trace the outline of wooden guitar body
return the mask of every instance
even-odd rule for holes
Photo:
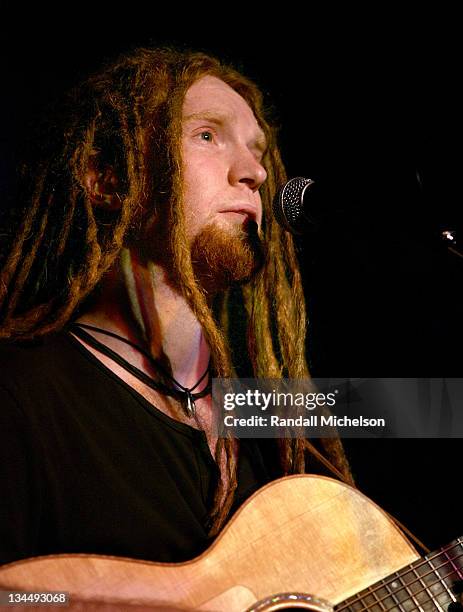
[[[0,568],[0,588],[34,591],[68,591],[72,601],[103,602],[122,610],[138,605],[150,610],[163,609],[191,609],[207,611],[242,612],[247,609],[272,610],[294,607],[328,610],[326,602],[334,606],[420,558],[384,511],[359,492],[341,483],[328,478],[311,475],[297,475],[272,482],[258,492],[243,505],[211,547],[200,556],[188,562],[177,564],[154,563],[121,558],[81,555],[60,555],[19,561]],[[285,597],[271,597],[281,593],[292,594]],[[398,606],[402,612],[412,609]],[[383,606],[377,611],[392,608]]]

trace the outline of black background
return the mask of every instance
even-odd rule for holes
[[[277,111],[283,155],[289,176],[309,176],[331,188],[332,220],[322,232],[298,240],[310,316],[309,353],[312,372],[318,376],[402,377],[461,376],[461,292],[463,261],[448,253],[438,237],[442,229],[461,227],[461,45],[456,14],[418,10],[413,14],[377,7],[376,12],[328,7],[323,15],[319,5],[306,5],[303,11],[286,6],[269,9],[234,5],[198,6],[188,14],[183,7],[132,2],[124,5],[76,3],[34,4],[2,2],[2,159],[7,169],[27,127],[57,95],[113,55],[137,45],[173,44],[208,51],[232,62],[258,82]],[[354,472],[361,489],[405,523],[433,549],[462,534],[460,440],[369,440],[345,442]]]

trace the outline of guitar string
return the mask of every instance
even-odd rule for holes
[[[401,591],[405,591],[407,595],[407,600],[413,599],[418,605],[408,609],[406,612],[412,612],[415,610],[421,609],[421,606],[432,601],[438,608],[441,605],[436,601],[436,596],[429,594],[429,588],[438,584],[442,586],[442,582],[456,572],[453,571],[448,574],[444,575],[434,582],[429,584],[422,589],[413,593],[409,591],[408,587],[417,582],[420,582],[420,579],[415,581],[402,586],[393,592],[391,591],[386,597],[378,598],[374,592],[384,587],[375,587],[374,590],[369,587],[370,592],[362,596],[358,595],[356,600],[337,608],[335,608],[336,612],[348,608],[355,603],[364,603],[360,601],[368,595],[375,595],[376,601],[372,604],[368,604],[362,608],[355,609],[355,612],[363,612],[366,610],[370,610],[375,606],[380,605],[388,598],[397,599],[399,598],[393,596]],[[421,604],[416,600],[416,596],[426,591],[428,591],[428,601]],[[398,608],[403,608],[402,604],[405,600],[397,601]],[[436,595],[447,594],[448,590],[447,588]],[[421,578],[422,578],[434,572],[429,572],[428,574],[424,574]],[[444,564],[434,569],[440,569]],[[450,599],[455,599],[451,594]]]
[[[429,588],[438,584],[442,585],[442,581],[449,577],[456,572],[452,571],[424,588],[413,593],[408,592],[408,587],[413,584],[420,581],[418,580],[401,587],[394,592],[390,592],[386,597],[376,598],[376,601],[372,604],[368,604],[362,608],[355,609],[355,612],[362,612],[373,609],[375,605],[380,607],[382,602],[389,598],[393,599],[397,599],[394,595],[403,590],[405,590],[407,595],[407,600],[414,599],[416,600],[416,596],[419,595],[429,589]],[[363,596],[358,595],[358,599],[352,601],[348,604],[344,604],[339,607],[335,607],[335,612],[348,608],[355,603],[361,603],[361,600],[367,595],[375,595],[375,591],[377,591],[378,587],[374,587],[376,588]],[[441,608],[441,605],[436,601],[436,596],[428,595],[428,601],[414,606],[406,610],[406,612],[412,612],[415,610],[421,610],[421,607],[430,602],[434,603],[436,607]],[[397,606],[402,609],[404,601],[397,601]],[[443,593],[447,594],[447,589],[436,595],[440,597]],[[429,574],[424,574],[422,577],[426,576],[434,572],[429,572]],[[454,560],[463,556],[462,554],[460,557],[454,558]],[[436,570],[443,566],[439,566]],[[386,588],[380,586],[379,588]]]
[[[459,569],[456,571],[452,570],[450,573],[443,576],[439,579],[420,590],[413,593],[409,591],[409,587],[421,581],[418,579],[405,585],[401,579],[402,586],[394,591],[389,592],[385,597],[379,598],[372,605],[368,604],[361,608],[355,610],[355,612],[363,612],[371,609],[376,605],[378,605],[386,599],[395,595],[401,591],[405,591],[408,596],[408,599],[415,599],[415,596],[420,594],[427,590],[427,588],[440,584],[442,585],[442,582],[453,574],[459,574],[458,578],[462,576]],[[336,607],[336,612],[346,609],[354,603],[364,603],[359,600],[361,600],[368,595],[374,594],[376,598],[376,591],[386,587],[390,583],[385,582],[374,588],[368,587],[369,592],[362,596],[359,594],[355,596],[357,599],[344,604],[340,607]],[[449,562],[445,562],[431,571],[421,576],[423,578],[431,574],[445,566]],[[420,603],[419,605],[409,609],[407,612],[411,612],[416,609],[420,609]],[[453,561],[463,558],[463,553],[457,557],[455,557],[451,560]],[[435,597],[429,595],[429,601],[433,601],[435,604]],[[393,578],[392,582],[396,581],[400,576]],[[443,590],[439,595],[446,592]],[[398,601],[400,608],[400,603],[403,603]]]
[[[438,583],[447,578],[453,573],[457,574],[459,578],[463,577],[462,568],[457,568],[452,562],[461,559],[463,556],[463,552],[455,557],[446,559],[446,561],[420,577],[421,578],[425,577],[435,572],[450,563],[453,565],[453,569],[451,573],[443,577],[439,580],[428,586],[433,586]],[[457,548],[462,545],[460,537],[455,544],[450,544],[428,558],[413,566],[408,571],[412,571],[415,569],[427,564],[441,554],[446,554],[450,549]],[[409,591],[408,587],[415,584],[421,580],[419,578],[405,585],[399,574],[397,577],[393,577],[388,582],[384,581],[373,589],[372,587],[368,587],[371,593],[374,593],[382,588],[387,587],[399,578],[403,585],[400,589],[396,589],[395,593],[396,593],[402,590]],[[350,603],[346,603],[338,608],[336,608],[337,612],[338,612],[346,608],[354,602],[351,601]],[[367,606],[355,612],[362,612],[371,608],[368,604]],[[387,596],[380,599],[377,601],[382,601],[391,595],[391,591]],[[357,601],[362,598],[359,593],[357,596]],[[419,591],[415,594],[422,592],[423,591]]]
[[[407,571],[411,571],[424,566],[437,557],[442,554],[446,554],[449,550],[463,546],[461,538],[458,538],[455,542],[448,545],[427,558],[414,565],[413,563]],[[408,587],[415,584],[420,581],[420,579],[433,573],[437,570],[447,565],[451,562],[461,559],[463,556],[463,552],[456,556],[457,557],[450,558],[440,565],[432,569],[432,570],[398,589],[395,592],[402,590],[408,590]],[[384,581],[373,589],[369,587],[372,593],[373,593],[383,588],[387,587],[397,580],[397,577],[394,577],[388,581]],[[462,568],[458,568],[454,566],[454,568],[451,573],[443,577],[439,580],[428,586],[433,586],[448,577],[453,573],[457,574],[459,578],[463,578]],[[353,601],[336,608],[336,612],[346,609]],[[367,605],[363,608],[355,611],[358,612],[364,612],[364,610],[369,610],[372,606]],[[388,594],[387,596],[380,599],[372,605],[378,605],[378,602],[383,600],[392,595]],[[424,589],[414,594],[420,593],[427,589]]]
[[[395,604],[401,612],[410,612],[403,604],[407,603],[403,600],[401,602],[398,597],[391,595],[391,599],[393,599]],[[383,599],[378,599],[378,597],[373,590],[372,593],[376,599],[376,602],[371,607],[378,605],[382,610],[386,610],[386,607],[382,603]],[[413,601],[411,603],[416,605],[411,609],[413,610],[417,608],[424,612],[420,607],[418,602],[414,596],[407,598],[407,602]]]
[[[378,604],[382,611],[387,609],[382,605],[381,601],[376,594],[375,590],[370,586],[368,587],[369,593],[367,593],[375,598],[375,602],[373,606]],[[402,612],[407,612],[403,607],[398,599],[395,595],[391,593],[391,597],[398,608]],[[366,593],[365,596],[363,597],[356,596],[360,599],[352,603],[360,603],[362,606],[363,602],[361,600],[366,597]]]
[[[447,554],[447,550],[444,550],[443,553],[447,558],[448,562],[450,562],[452,566],[455,571],[459,576],[459,578],[463,578],[463,564],[461,567],[457,567],[453,562],[455,560],[450,558],[448,552]],[[457,542],[459,543],[463,550],[463,536],[462,538],[458,538]],[[459,574],[461,570],[462,574]]]
[[[414,567],[413,569],[413,573],[423,588],[415,594],[417,595],[423,593],[432,601],[440,612],[445,612],[438,599],[440,597],[444,594],[447,599],[448,593],[448,589],[443,587],[446,577],[453,573],[453,567],[451,573],[446,576],[440,577],[438,572],[433,567],[429,559],[428,564],[432,569],[425,574],[420,575]],[[433,592],[431,588],[437,585],[440,588],[438,593]],[[434,582],[429,582],[429,580],[434,580]],[[435,580],[437,574],[438,580]]]
[[[393,601],[398,608],[400,612],[407,612],[399,600],[394,593],[393,594],[392,591],[390,596]],[[384,607],[378,599],[378,598],[374,590],[372,590],[369,586],[369,590],[371,591],[373,595],[376,599],[379,606],[383,609]],[[360,600],[363,598],[359,598],[360,604],[364,603]],[[353,603],[357,603],[359,602],[355,602]]]
[[[433,570],[433,572],[436,576],[438,580],[438,582],[441,581],[441,583],[444,587],[446,592],[450,598],[453,602],[456,602],[457,600],[454,594],[445,581],[446,580],[441,580],[439,573],[439,572],[436,570],[440,568],[434,568],[433,564],[430,559],[430,565]],[[455,565],[450,559],[447,554],[444,555],[447,557],[447,561],[451,561],[450,566],[451,564],[452,571],[458,570]]]
[[[416,601],[416,596],[428,591],[428,600],[422,603],[417,602],[418,604],[411,608],[407,609],[407,612],[412,612],[415,610],[421,610],[423,606],[431,602],[439,609],[442,609],[442,605],[446,605],[452,601],[456,600],[454,596],[448,592],[447,587],[435,595],[429,593],[429,588],[439,584],[442,586],[443,581],[451,576],[455,573],[452,571],[434,582],[429,584],[422,589],[411,594],[407,592],[408,599],[412,598]],[[437,597],[441,596],[443,593],[450,598],[443,604],[438,603]],[[408,586],[415,583],[409,583],[409,585],[402,587],[395,592],[402,590],[408,591]],[[429,575],[428,573],[422,577]],[[367,609],[371,609],[370,605]]]
[[[405,591],[408,600],[413,599],[416,604],[414,607],[407,609],[407,612],[412,612],[419,609],[423,606],[430,602],[434,603],[437,608],[441,609],[441,606],[437,600],[437,597],[443,594],[449,594],[451,600],[455,600],[454,596],[449,593],[447,587],[439,593],[435,595],[429,592],[430,588],[436,585],[440,585],[455,572],[453,570],[449,573],[442,576],[437,580],[427,585],[423,585],[423,588],[412,593],[408,588],[418,582],[424,583],[419,579],[405,585],[401,579],[402,586],[398,589],[395,590],[395,594],[401,591]],[[417,601],[415,597],[427,591],[428,599],[424,604]],[[364,608],[355,611],[360,612],[371,609],[373,606],[368,605]],[[378,600],[378,604],[392,595],[388,595]],[[426,574],[422,574],[421,579],[435,572],[431,571]],[[445,565],[444,564],[434,569],[439,569]],[[405,603],[403,601],[399,603]]]
[[[444,594],[446,598],[449,594],[451,600],[455,602],[455,598],[451,594],[446,584],[445,579],[453,573],[454,569],[455,568],[451,567],[451,572],[442,578],[437,570],[440,568],[434,568],[431,558],[428,561],[428,567],[432,570],[421,576],[414,567],[413,572],[421,584],[424,588],[424,590],[428,596],[435,604],[440,611],[445,612],[437,598],[443,596]],[[438,593],[434,593],[431,588],[438,585],[440,589]],[[448,559],[445,563],[440,565],[447,565]],[[434,582],[428,582],[434,578]],[[437,576],[437,582],[435,579]]]
[[[427,559],[421,561],[415,565],[412,564],[407,567],[409,567],[408,571],[422,567],[440,555],[445,554],[450,550],[463,545],[460,537],[455,544],[450,544],[435,553]],[[426,576],[452,562],[462,558],[463,557],[463,553],[461,553],[455,557],[449,559],[423,576]],[[387,583],[384,579],[381,584],[374,588],[375,592],[383,587],[387,587],[397,580],[397,577],[393,577]],[[463,567],[459,568],[452,564],[453,566],[453,572],[443,577],[447,578],[453,573],[457,574],[459,578],[463,578]],[[400,591],[404,589],[408,591],[407,587],[420,581],[417,579],[398,589],[394,592]],[[350,604],[346,604],[336,609],[337,610],[342,610]],[[363,609],[368,611],[369,607],[368,606]],[[364,612],[361,609],[355,612]],[[433,584],[438,584],[438,580]],[[360,595],[356,596],[360,598]],[[371,587],[369,587],[370,591]],[[382,598],[382,600],[386,598]]]

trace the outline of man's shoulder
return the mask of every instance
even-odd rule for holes
[[[72,353],[73,349],[65,333],[59,333],[35,340],[16,342],[0,342],[0,386],[9,386],[19,380],[45,379],[51,374],[62,368]]]
[[[54,413],[63,415],[66,411],[70,413],[78,407],[82,409],[85,403],[94,408],[98,394],[103,394],[111,382],[108,376],[103,377],[96,361],[86,355],[79,342],[66,332],[62,332],[29,342],[3,343],[0,347],[0,410],[3,405],[17,406],[22,411],[37,420],[40,417],[47,418]]]

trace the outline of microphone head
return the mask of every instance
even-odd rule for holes
[[[286,230],[298,235],[304,231],[303,226],[307,219],[306,215],[304,215],[304,196],[305,192],[315,181],[302,177],[296,177],[288,181],[277,193],[273,202],[273,209],[274,215],[278,223]]]

